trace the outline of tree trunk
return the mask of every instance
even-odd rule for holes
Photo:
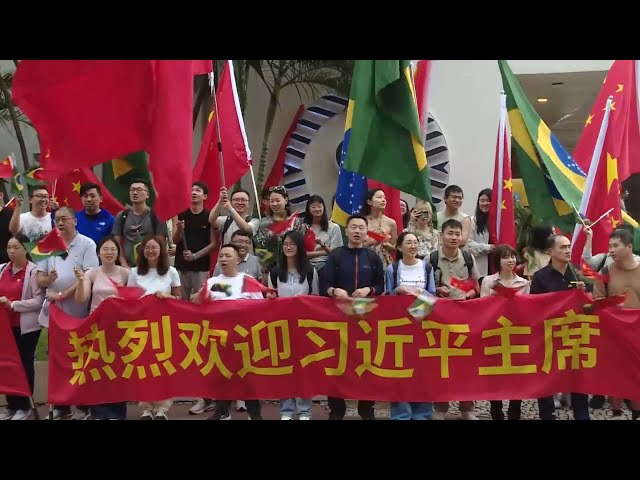
[[[26,146],[15,110],[8,87],[0,74],[0,89],[6,100],[7,104],[15,131],[17,139],[19,143],[25,172],[30,168],[27,149]]]

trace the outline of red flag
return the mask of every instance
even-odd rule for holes
[[[5,204],[5,208],[8,208],[15,209],[17,204],[16,205],[15,197],[13,197]]]
[[[489,234],[491,243],[496,245],[505,244],[516,247],[515,211],[514,204],[511,164],[507,136],[507,120],[506,95],[501,94],[501,112],[497,137],[492,195],[489,217]]]
[[[90,168],[82,168],[80,169],[75,169],[63,177],[59,178],[55,181],[52,196],[61,206],[68,206],[74,209],[74,211],[79,211],[83,209],[82,201],[80,195],[80,188],[85,183],[94,183],[100,187],[103,197],[100,207],[115,216],[119,212],[126,209],[109,191]]]
[[[640,130],[638,120],[638,79],[637,74],[638,60],[617,60],[612,64],[590,113],[585,120],[585,125],[579,140],[573,153],[573,157],[585,172],[589,170],[596,145],[599,131],[605,114],[605,106],[609,96],[613,96],[614,101],[609,121],[609,127],[618,133],[620,145],[617,155],[619,177],[622,182],[635,173],[640,173]]]
[[[229,188],[248,172],[252,161],[244,127],[244,122],[241,111],[237,92],[232,61],[228,60],[223,70],[216,95],[224,165],[225,187]],[[218,193],[222,185],[218,147],[218,137],[215,118],[212,110],[195,166],[193,170],[193,178],[206,183],[210,189],[210,194],[205,202],[205,207],[209,209],[213,208],[218,199]]]
[[[116,290],[118,297],[129,300],[136,300],[140,298],[145,295],[145,291],[143,288],[131,286],[120,285],[118,284],[110,278],[108,278]]]
[[[295,221],[299,214],[300,213],[296,211],[286,220],[278,222],[274,222],[269,225],[268,228],[270,231],[277,235],[285,232],[293,227]]]
[[[276,291],[275,289],[271,288],[265,286],[257,280],[249,275],[245,275],[243,281],[242,293],[275,293]]]
[[[298,109],[290,125],[289,129],[285,135],[281,144],[279,152],[271,171],[262,189],[280,185],[285,172],[285,161],[290,138],[297,128],[298,121],[304,112],[304,105],[301,104]]]
[[[613,306],[618,306],[624,304],[627,298],[628,294],[626,292],[621,294],[608,296],[594,301],[593,306],[594,310],[598,310]]]
[[[37,242],[37,246],[40,253],[44,254],[53,252],[66,251],[69,249],[65,241],[62,237],[59,230],[56,226],[43,238]]]
[[[517,295],[520,290],[521,289],[517,288],[507,287],[499,283],[497,283],[490,288],[498,295],[503,296],[507,298],[512,298]]]
[[[455,288],[465,293],[469,292],[475,289],[475,283],[472,279],[462,280],[455,277],[451,277],[450,281],[450,285]]]
[[[368,231],[366,235],[376,241],[377,244],[380,244],[384,242],[389,238],[388,236],[384,234],[371,231]]]
[[[8,310],[3,305],[0,309],[0,393],[11,395],[19,395],[30,396],[31,392],[21,359],[15,342],[8,315]]]
[[[304,236],[304,241],[305,251],[308,252],[314,252],[316,248],[316,236],[314,231],[312,228],[308,228]]]
[[[157,201],[155,211],[160,219],[165,220],[186,209],[190,203],[192,143],[193,61],[189,60],[24,60],[18,65],[13,84],[13,99],[35,126],[44,144],[50,148],[51,159],[41,158],[41,164],[53,177],[61,177],[76,168],[89,167],[144,149],[150,155],[149,166],[153,175]]]
[[[0,162],[0,178],[5,179],[9,179],[14,176],[14,172],[13,161],[11,156],[7,156],[7,158]]]
[[[213,71],[213,65],[212,60],[193,60],[193,74],[198,75],[207,74]]]
[[[620,187],[618,172],[618,161],[621,152],[624,148],[624,132],[623,125],[619,122],[615,122],[614,118],[620,111],[614,110],[612,101],[610,113],[606,112],[598,136],[601,142],[592,153],[595,163],[590,165],[590,169],[580,211],[586,219],[593,223],[591,227],[593,232],[592,243],[592,254],[607,253],[608,249],[609,237],[615,228],[622,223],[622,216],[619,193]],[[586,241],[586,236],[581,225],[577,223],[572,240],[572,262],[577,265],[581,264],[582,255]]]
[[[399,190],[377,181],[376,180],[368,179],[368,189],[379,189],[384,192],[387,203],[384,214],[393,219],[396,223],[398,235],[404,229],[400,205],[401,196]]]
[[[609,282],[609,276],[598,273],[589,266],[586,262],[582,261],[581,270],[585,278],[592,280],[599,280],[605,283]]]
[[[416,97],[419,118],[423,141],[426,135],[428,120],[428,106],[429,84],[432,65],[432,60],[419,60],[417,66],[414,78]]]

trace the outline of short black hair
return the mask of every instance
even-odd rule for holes
[[[229,243],[222,245],[219,250],[220,252],[225,248],[232,248],[236,252],[239,257],[240,254],[239,249],[237,246],[230,243]]]
[[[133,179],[130,183],[130,186],[137,183],[141,183],[145,185],[149,191],[151,188],[149,181],[139,178],[135,178],[137,179]]]
[[[202,189],[203,193],[206,195],[210,194],[209,193],[209,189],[206,183],[199,181],[197,181],[192,183],[192,187],[196,186]]]
[[[252,233],[242,229],[237,229],[239,230],[234,231],[232,235],[231,234],[231,239],[232,241],[234,237],[239,236],[245,237],[251,240],[253,237]]]
[[[80,188],[80,192],[79,193],[81,197],[85,195],[87,191],[92,189],[96,189],[98,195],[102,196],[102,191],[100,186],[95,183],[89,182],[83,184]]]
[[[618,228],[610,234],[610,239],[617,239],[621,241],[623,245],[628,246],[633,244],[634,236],[627,230]]]
[[[552,234],[546,239],[545,244],[545,251],[551,249],[555,246],[556,242],[556,239],[560,236],[555,234]]]
[[[364,221],[367,226],[368,226],[368,222],[367,218],[363,215],[359,214],[353,214],[348,217],[346,224],[348,226],[351,221],[356,219],[360,219]]]
[[[457,220],[452,218],[444,222],[442,226],[442,232],[444,232],[447,228],[454,229],[458,229],[463,230],[462,223]]]
[[[229,199],[230,200],[232,199],[234,195],[238,193],[242,193],[246,194],[250,202],[251,198],[251,196],[249,192],[246,190],[242,188],[240,188],[235,190],[230,194]]]
[[[452,193],[459,193],[463,195],[464,196],[463,190],[459,186],[455,185],[450,185],[445,189],[444,194],[444,198],[448,198]]]

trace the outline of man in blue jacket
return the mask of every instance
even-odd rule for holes
[[[346,247],[340,247],[331,252],[326,262],[327,296],[337,298],[349,298],[367,297],[384,294],[384,271],[382,262],[378,255],[371,250],[361,247],[367,236],[368,223],[366,217],[359,215],[352,215],[347,219],[346,234],[348,242]],[[327,397],[330,410],[329,420],[342,420],[346,412],[346,404],[344,399],[332,397]],[[358,400],[358,412],[363,420],[374,420],[374,401]]]

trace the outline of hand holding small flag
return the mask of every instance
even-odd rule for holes
[[[414,302],[407,310],[408,313],[417,320],[422,320],[431,313],[434,309],[438,298],[434,296],[427,292],[425,293],[421,293],[416,295],[416,299]]]
[[[267,287],[251,276],[249,275],[245,275],[243,280],[242,293],[257,293],[270,294],[277,293],[275,289]]]
[[[129,300],[136,300],[140,298],[145,295],[145,290],[139,287],[127,286],[118,284],[109,277],[109,280],[116,290],[117,296],[119,298]]]

